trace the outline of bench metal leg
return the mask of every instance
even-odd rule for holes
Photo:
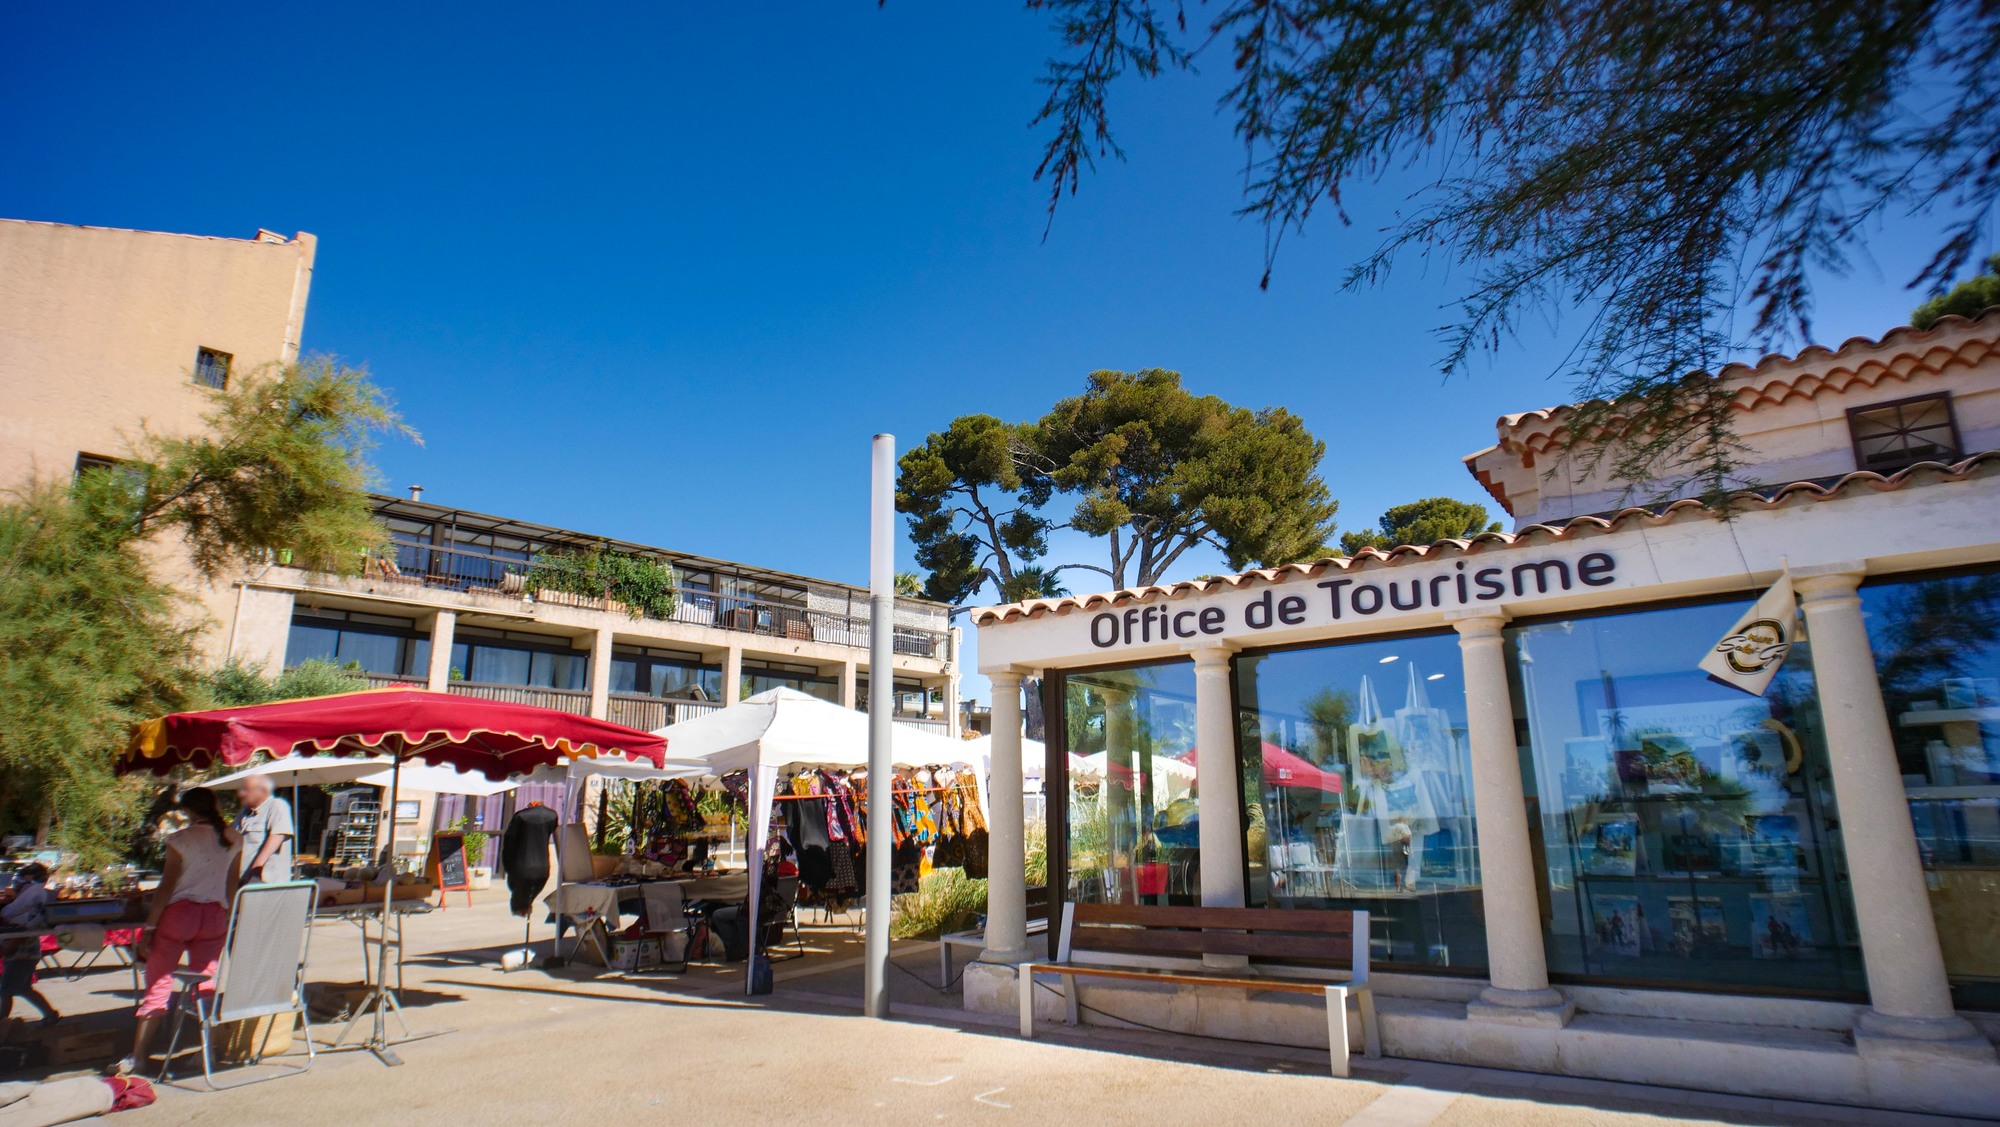
[[[1066,1010],[1066,1024],[1073,1027],[1080,1024],[1079,1002],[1076,979],[1074,975],[1064,975],[1062,979],[1064,988],[1064,998]]]
[[[939,990],[948,989],[952,976],[953,962],[950,942],[941,939],[939,943],[940,971]]]
[[[1030,965],[1023,964],[1017,967],[1017,997],[1019,1012],[1019,1033],[1022,1038],[1031,1040],[1034,1035],[1034,978]]]
[[[1366,1056],[1371,1059],[1380,1059],[1383,1054],[1379,1024],[1371,987],[1363,986],[1356,991],[1363,1033]]]
[[[1346,1006],[1348,988],[1341,985],[1329,985],[1325,988],[1329,1039],[1331,1074],[1337,1078],[1346,1078],[1349,1074],[1349,1041]]]

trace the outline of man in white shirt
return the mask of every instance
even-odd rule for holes
[[[241,807],[233,825],[242,837],[243,883],[277,883],[292,880],[293,839],[296,832],[291,809],[285,801],[274,796],[268,778],[254,775],[243,779],[237,792]]]

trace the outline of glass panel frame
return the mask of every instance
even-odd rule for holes
[[[1506,649],[1541,902],[1551,979],[1700,991],[1862,999],[1866,992],[1808,641],[1799,642],[1763,698],[1708,679],[1694,666],[1757,596],[1751,592],[1714,598],[1615,607],[1596,612],[1524,619],[1505,628]]]
[[[1239,653],[1231,667],[1245,819],[1246,902],[1252,907],[1363,910],[1370,912],[1371,956],[1377,966],[1410,972],[1481,975],[1488,962],[1460,648],[1454,631],[1425,631],[1342,639]]]

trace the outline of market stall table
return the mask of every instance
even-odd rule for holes
[[[570,949],[571,956],[586,939],[598,943],[591,925],[600,921],[611,933],[622,929],[624,906],[634,902],[673,903],[673,909],[656,909],[647,915],[657,930],[672,930],[659,927],[660,916],[697,901],[741,903],[749,896],[749,875],[746,871],[714,874],[683,874],[648,880],[615,883],[594,881],[563,883],[542,899],[543,906],[557,918],[559,934],[566,920],[577,929],[577,937]],[[676,894],[669,899],[648,890],[671,890]],[[609,953],[599,944],[599,954],[609,966]]]
[[[323,901],[315,914],[315,921],[344,921],[356,926],[361,936],[363,959],[363,984],[373,986],[375,968],[371,964],[372,945],[382,942],[383,937],[371,936],[368,929],[371,923],[376,924],[379,932],[383,909],[382,902],[371,900],[343,905],[326,905]],[[394,936],[388,940],[395,953],[396,989],[403,989],[403,968],[405,952],[404,923],[408,916],[429,913],[434,909],[426,898],[409,898],[391,901],[389,933]]]

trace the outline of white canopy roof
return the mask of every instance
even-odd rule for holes
[[[700,762],[705,773],[717,775],[758,766],[779,767],[806,765],[865,767],[868,759],[868,715],[824,701],[792,689],[780,687],[745,699],[736,705],[657,730],[676,759]],[[897,766],[982,762],[967,743],[907,725],[893,724],[892,759]]]
[[[294,755],[268,761],[197,785],[209,789],[226,789],[253,775],[268,779],[274,788],[308,785],[358,784],[389,788],[393,763],[388,757],[357,757]],[[460,772],[450,768],[419,763],[405,763],[401,771],[402,789],[482,797],[514,790],[518,781],[491,781],[481,774]]]
[[[1044,742],[1025,738],[1021,742],[1022,771],[1024,778],[1042,778],[1046,769],[1046,751]],[[990,764],[993,737],[989,734],[967,742],[968,755],[975,757],[981,764]]]

